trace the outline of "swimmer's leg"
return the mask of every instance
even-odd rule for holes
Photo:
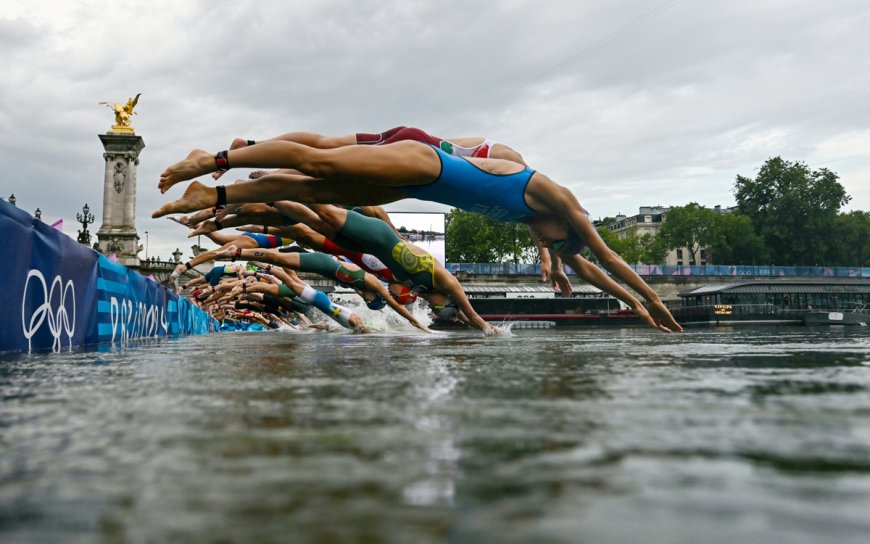
[[[184,213],[218,205],[285,200],[317,204],[381,205],[408,197],[399,190],[389,187],[383,187],[355,180],[322,180],[314,178],[300,179],[296,176],[270,175],[255,180],[224,186],[226,201],[218,203],[218,195],[217,188],[208,187],[197,181],[191,183],[180,199],[164,205],[151,215],[155,218],[174,213]]]
[[[306,285],[299,297],[304,301],[314,306],[326,315],[338,322],[346,328],[356,329],[363,325],[362,320],[348,309],[331,301],[324,292],[313,289],[311,286]]]
[[[329,178],[346,179],[357,178],[379,186],[397,186],[431,183],[441,174],[441,160],[431,147],[415,142],[403,142],[382,146],[349,146],[332,149],[318,149],[287,141],[268,141],[255,145],[227,151],[212,155],[202,150],[194,150],[185,159],[170,166],[161,174],[158,186],[163,193],[174,184],[222,169],[234,167],[269,168],[293,168],[308,176],[324,179]]]

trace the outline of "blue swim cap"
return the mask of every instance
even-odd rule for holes
[[[376,294],[374,299],[370,301],[366,302],[367,307],[372,310],[379,310],[385,307],[387,304],[386,300],[379,294]]]

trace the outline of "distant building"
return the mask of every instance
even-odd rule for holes
[[[671,207],[657,205],[655,206],[640,206],[638,214],[630,216],[620,214],[615,217],[613,222],[606,225],[608,229],[614,232],[621,238],[625,238],[631,229],[636,229],[636,235],[641,236],[645,234],[657,235]],[[663,264],[670,265],[685,265],[692,264],[689,248],[679,248],[669,252]],[[706,265],[711,254],[710,247],[702,247],[698,251],[693,264]],[[736,207],[724,208],[717,205],[712,210],[717,213],[732,213]]]

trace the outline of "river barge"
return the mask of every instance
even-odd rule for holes
[[[870,301],[870,280],[858,278],[832,278],[821,280],[784,280],[778,279],[746,281],[704,286],[679,294],[683,303],[670,305],[673,316],[682,324],[833,324],[860,323],[862,318],[858,315],[849,315],[856,305],[866,308]]]
[[[572,297],[563,297],[547,285],[522,285],[464,284],[463,287],[473,308],[485,321],[497,325],[512,323],[518,328],[535,328],[591,326],[621,326],[641,324],[641,319],[617,299],[590,285],[574,285]],[[460,323],[442,321],[436,318],[431,327],[441,329],[465,326]]]

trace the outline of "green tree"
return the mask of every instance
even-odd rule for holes
[[[618,251],[612,247],[626,262],[636,264],[654,264],[661,263],[665,258],[667,251],[662,245],[658,236],[648,233],[638,235],[636,227],[632,227],[627,230],[625,237],[620,240],[618,245],[619,249]]]
[[[605,244],[618,254],[627,262],[633,264],[658,264],[664,261],[668,250],[663,245],[659,237],[648,233],[638,236],[636,227],[632,227],[626,230],[624,237],[619,236],[608,228],[606,224],[596,227]],[[587,247],[583,255],[594,262],[598,261]]]
[[[701,247],[709,246],[715,239],[715,212],[705,208],[696,203],[691,203],[685,206],[672,208],[667,213],[666,217],[658,234],[664,247],[670,250],[685,248],[689,250],[689,264],[696,264],[696,257]]]
[[[625,242],[619,236],[619,235],[609,229],[606,225],[597,226],[597,231],[607,246],[618,254],[624,258],[625,246]],[[584,251],[584,253],[589,255],[594,261],[594,259],[587,247]]]
[[[493,223],[491,243],[496,256],[496,262],[512,262],[516,264],[522,262],[537,262],[539,255],[526,225],[519,223]]]
[[[454,209],[445,216],[446,260],[452,262],[468,262],[495,263],[511,261],[515,263],[524,262],[534,262],[539,258],[536,249],[525,225],[516,223],[501,224],[475,213]]]
[[[768,252],[761,237],[756,234],[749,217],[738,213],[714,214],[714,224],[713,237],[711,243],[711,264],[746,265],[769,263]]]
[[[824,263],[834,256],[832,228],[839,211],[850,199],[836,174],[824,168],[812,170],[804,163],[786,161],[779,157],[774,157],[765,162],[754,179],[737,175],[734,191],[740,212],[749,217],[757,234],[761,236],[770,252],[770,259],[777,264],[807,265]]]
[[[644,264],[659,264],[664,262],[667,256],[668,250],[661,237],[656,234],[647,233],[640,236],[640,245],[642,250],[640,263]]]
[[[827,264],[835,266],[855,266],[866,267],[870,266],[870,212],[852,211],[852,212],[838,215],[832,227],[831,246],[832,253]]]

